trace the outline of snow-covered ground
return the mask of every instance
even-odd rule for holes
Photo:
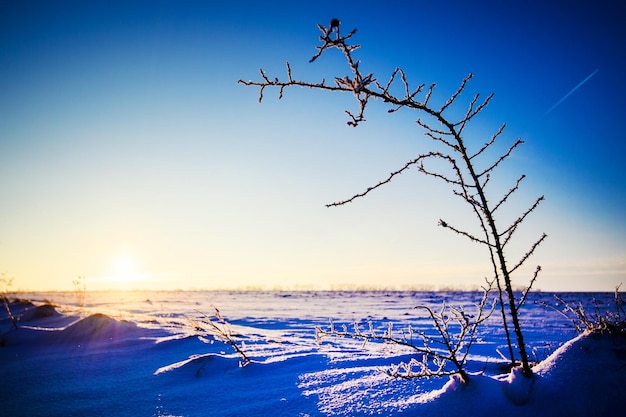
[[[444,416],[460,414],[471,416],[622,416],[626,407],[626,338],[602,335],[577,335],[570,320],[536,302],[556,303],[552,294],[534,293],[521,312],[531,358],[538,361],[533,380],[522,378],[517,371],[506,372],[501,354],[508,352],[496,312],[482,327],[467,365],[472,377],[466,386],[454,378],[392,379],[383,372],[388,366],[411,359],[411,351],[395,345],[366,343],[350,339],[324,338],[320,344],[315,336],[316,325],[328,329],[331,317],[335,327],[373,326],[382,331],[391,323],[398,332],[409,327],[429,329],[430,323],[415,305],[438,307],[444,302],[469,306],[481,297],[478,293],[450,292],[431,293],[421,292],[87,292],[83,301],[78,293],[50,293],[18,294],[23,301],[9,305],[20,326],[15,330],[3,307],[0,314],[0,415],[7,416],[349,416],[369,415]],[[242,367],[242,358],[230,344],[214,339],[204,316],[212,317],[217,307],[228,325],[211,320],[226,332],[253,362]],[[592,312],[595,299],[610,308],[613,294],[561,294],[566,300],[582,302]]]

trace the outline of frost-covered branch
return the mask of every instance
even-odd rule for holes
[[[478,173],[478,177],[482,177],[484,175],[489,173],[495,169],[500,163],[509,157],[515,148],[524,143],[521,139],[518,139],[517,141],[513,143],[506,153],[500,156],[500,158],[496,160],[493,164],[484,170],[479,174]]]
[[[425,312],[435,332],[435,337],[423,330],[417,330],[410,326],[407,331],[397,336],[394,332],[391,322],[383,332],[377,332],[370,321],[369,326],[369,331],[363,331],[357,323],[353,323],[353,329],[349,330],[347,325],[343,325],[338,330],[331,319],[328,330],[316,327],[316,337],[318,344],[322,344],[325,338],[350,338],[364,341],[362,347],[369,343],[384,343],[406,347],[418,354],[418,358],[412,358],[408,363],[402,362],[389,368],[385,373],[396,378],[418,378],[439,377],[448,375],[459,374],[466,383],[469,378],[465,368],[470,349],[475,341],[478,327],[491,316],[495,307],[495,302],[488,306],[491,291],[493,287],[493,281],[487,281],[488,286],[483,288],[483,295],[470,314],[465,307],[453,306],[444,303],[438,311],[424,305],[416,306],[416,310]]]
[[[597,299],[594,300],[595,307],[593,312],[587,312],[581,302],[575,303],[566,301],[558,295],[554,296],[558,303],[556,306],[543,302],[538,303],[556,311],[572,322],[577,331],[581,333],[585,331],[595,333],[607,333],[615,335],[626,336],[626,302],[623,298],[620,292],[621,283],[615,289],[614,294],[613,305],[609,306],[601,305]]]
[[[398,170],[391,173],[389,175],[386,179],[379,181],[376,185],[369,187],[364,191],[360,193],[356,194],[349,198],[345,200],[340,201],[327,204],[326,203],[326,207],[328,207],[344,205],[353,201],[358,198],[364,197],[372,191],[388,183],[396,176],[402,173],[408,169],[412,166],[417,164],[421,164],[425,159],[432,158],[438,158],[447,159],[444,155],[439,152],[431,152],[429,153],[420,155],[416,158],[406,163],[403,167]],[[418,169],[422,170],[423,166]],[[452,163],[449,159],[447,160]]]
[[[244,367],[251,363],[251,359],[248,356],[235,340],[235,337],[232,332],[232,328],[228,322],[223,317],[217,307],[212,306],[215,311],[212,318],[206,314],[198,311],[202,318],[194,320],[196,330],[202,331],[205,333],[222,342],[230,344],[233,349],[241,356],[240,366]]]
[[[442,227],[446,228],[462,236],[464,236],[471,240],[471,241],[489,246],[491,245],[491,243],[482,239],[479,238],[469,233],[456,228],[452,226],[443,220],[439,219],[439,225]]]
[[[502,245],[504,247],[506,246],[515,232],[519,226],[525,219],[528,215],[532,213],[543,200],[545,199],[544,196],[540,196],[530,208],[528,209],[519,217],[503,232],[498,237],[504,238]]]
[[[522,293],[522,297],[519,302],[517,306],[517,310],[519,310],[525,302],[538,276],[542,269],[541,266],[537,266],[532,278],[531,279],[528,286],[526,287]]]
[[[499,129],[495,134],[491,136],[490,140],[478,151],[472,155],[470,156],[470,160],[475,158],[480,155],[491,146],[495,143],[496,139],[502,134],[507,124],[503,123]]]
[[[457,89],[438,107],[431,106],[431,100],[436,90],[436,83],[422,83],[412,86],[405,71],[399,67],[395,69],[383,85],[372,72],[363,71],[361,63],[354,55],[361,45],[350,43],[357,30],[353,30],[343,37],[341,33],[341,22],[334,18],[328,27],[319,24],[321,44],[309,62],[313,62],[332,50],[338,50],[345,60],[351,72],[350,76],[333,77],[334,83],[301,81],[293,77],[291,67],[287,63],[287,81],[269,77],[261,70],[261,81],[239,81],[242,85],[259,87],[259,102],[263,99],[264,89],[270,87],[279,89],[279,98],[283,97],[284,89],[290,87],[302,87],[331,92],[349,92],[354,96],[358,106],[358,111],[346,110],[349,126],[355,127],[364,121],[370,100],[380,100],[389,106],[387,112],[392,113],[401,110],[412,110],[418,112],[417,124],[425,130],[425,137],[444,150],[425,152],[414,157],[398,170],[391,173],[383,180],[350,198],[326,205],[330,207],[345,205],[388,183],[395,177],[415,165],[422,174],[441,180],[452,187],[454,194],[462,198],[471,208],[477,219],[482,237],[450,226],[445,221],[439,221],[441,225],[486,247],[493,270],[493,278],[498,290],[503,325],[509,346],[511,361],[515,363],[508,321],[511,320],[524,372],[528,377],[531,372],[518,313],[519,302],[514,294],[510,268],[506,260],[504,249],[519,226],[543,199],[543,195],[508,228],[502,232],[494,216],[494,212],[501,207],[518,188],[524,176],[520,177],[514,187],[492,207],[485,189],[495,169],[501,165],[523,141],[519,139],[512,144],[505,153],[490,161],[479,161],[477,157],[486,153],[503,134],[505,123],[484,143],[478,147],[464,137],[465,127],[477,116],[483,112],[494,97],[492,93],[483,99],[480,94],[473,95],[463,112],[459,114],[458,107],[469,82],[474,77],[471,73],[463,79]],[[448,162],[451,172],[437,166],[433,169],[424,165],[424,161],[431,158],[437,158]],[[538,242],[527,251],[528,256],[534,252]]]
[[[521,182],[525,177],[525,175],[521,175],[516,182],[515,186],[510,189],[504,196],[494,207],[491,212],[494,212],[507,201],[510,196],[519,188]]]
[[[518,263],[512,268],[511,268],[509,272],[512,273],[524,264],[528,258],[532,255],[537,247],[547,238],[547,234],[543,233],[542,235],[531,247],[522,257]]]

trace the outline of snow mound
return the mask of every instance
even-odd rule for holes
[[[555,403],[554,398],[559,398],[559,405],[552,410],[562,415],[581,416],[596,416],[623,415],[623,405],[626,383],[626,337],[622,335],[613,335],[605,333],[586,332],[566,343],[540,364],[533,369],[538,377],[532,400],[534,405],[547,407]]]
[[[8,302],[8,307],[13,317],[18,318],[23,312],[33,308],[36,306],[29,300],[16,298]],[[0,320],[4,321],[9,320],[8,314],[1,300],[0,301],[0,313],[1,315]]]
[[[29,309],[24,312],[20,317],[20,322],[26,322],[35,321],[51,317],[56,317],[60,316],[60,315],[52,304],[45,304]]]
[[[510,402],[516,405],[521,405],[525,404],[530,400],[533,388],[536,381],[536,377],[528,378],[523,375],[523,371],[521,367],[517,367],[512,369],[510,373],[503,381],[503,390],[506,397]]]
[[[188,359],[162,367],[155,371],[154,375],[173,372],[180,375],[197,377],[208,376],[215,376],[233,372],[240,368],[237,358],[229,357],[223,355],[211,354],[205,354],[203,355],[191,355]]]
[[[471,375],[469,383],[465,384],[456,376],[452,377],[441,390],[433,391],[419,400],[424,405],[418,410],[425,415],[453,415],[455,410],[462,410],[467,415],[504,415],[508,417],[525,416],[541,417],[546,416],[566,415],[570,417],[581,416],[613,416],[622,415],[624,391],[626,384],[626,337],[599,333],[584,333],[564,344],[549,357],[533,369],[534,377],[524,378],[520,368],[515,368],[506,376],[491,377],[483,375]]]
[[[463,414],[471,416],[492,415],[502,415],[513,416],[518,414],[508,414],[512,404],[505,394],[505,382],[498,379],[481,375],[471,375],[469,383],[465,383],[455,374],[441,389],[426,393],[414,400],[420,406],[415,409],[420,414],[437,416],[454,415],[463,409]],[[507,412],[499,413],[499,410],[507,410]]]
[[[135,337],[137,328],[136,324],[124,321],[119,321],[104,314],[98,313],[81,319],[62,330],[61,339],[67,342],[78,343],[76,344],[95,342],[105,342],[118,341]]]

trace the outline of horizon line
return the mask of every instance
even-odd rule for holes
[[[90,289],[83,291],[86,293],[126,293],[149,292],[156,293],[160,292],[164,293],[169,292],[173,293],[182,292],[271,292],[281,293],[288,292],[293,293],[324,292],[328,293],[335,292],[429,292],[437,293],[452,292],[483,292],[484,290],[478,286],[472,287],[451,287],[431,288],[420,286],[401,288],[397,287],[351,286],[328,288],[294,288],[278,287],[268,288],[249,286],[251,287],[215,288],[168,289],[148,289],[144,288],[122,289]],[[69,289],[41,290],[20,289],[11,291],[7,294],[16,297],[20,294],[66,293],[76,293],[76,290]],[[611,293],[616,290],[589,290],[579,289],[543,290],[539,288],[531,291],[537,293]],[[526,288],[514,288],[514,292],[523,292]]]

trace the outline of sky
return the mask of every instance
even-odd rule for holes
[[[440,218],[459,226],[475,221],[447,186],[412,169],[365,198],[335,209],[324,205],[353,195],[385,178],[431,145],[415,123],[419,115],[410,111],[388,114],[384,103],[373,103],[362,126],[350,128],[344,110],[358,110],[351,96],[296,88],[286,91],[282,100],[269,89],[260,105],[257,89],[236,84],[238,79],[259,80],[259,67],[273,77],[285,78],[285,61],[289,61],[295,78],[313,82],[350,74],[345,62],[335,50],[309,64],[319,42],[317,24],[340,18],[344,33],[355,27],[362,71],[385,81],[397,66],[404,69],[411,85],[438,83],[432,98],[444,102],[469,72],[475,74],[460,101],[494,92],[494,99],[468,130],[466,142],[479,147],[506,121],[502,147],[521,137],[525,142],[497,172],[492,201],[522,174],[528,176],[502,216],[503,224],[519,216],[540,195],[547,197],[516,235],[518,241],[507,256],[511,264],[544,232],[549,235],[524,270],[512,277],[517,287],[525,286],[537,264],[543,269],[534,287],[545,291],[611,291],[626,279],[626,177],[623,159],[626,149],[622,127],[626,92],[626,14],[616,1],[358,1],[229,1],[0,1],[0,270],[17,290],[73,290],[78,280],[87,289],[200,289],[477,288],[491,272],[486,249],[437,226]]]

